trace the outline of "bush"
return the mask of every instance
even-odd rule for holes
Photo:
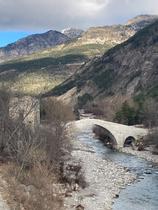
[[[8,186],[9,196],[8,200],[10,201],[10,205],[11,209],[22,210],[22,209],[31,210],[59,210],[63,208],[63,198],[61,194],[62,194],[64,190],[60,187],[58,187],[58,181],[56,177],[48,168],[43,166],[37,165],[30,170],[24,170],[18,178],[16,177],[17,173],[20,169],[18,168],[16,164],[8,164],[6,169],[5,170],[5,178],[7,182]]]

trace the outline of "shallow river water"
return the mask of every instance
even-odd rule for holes
[[[119,196],[119,198],[115,199],[114,205],[113,206],[113,210],[158,210],[158,167],[155,165],[142,159],[132,155],[113,151],[104,146],[100,141],[94,138],[92,133],[91,131],[87,131],[78,136],[79,140],[85,143],[94,150],[95,154],[96,153],[104,159],[109,159],[118,164],[127,168],[138,176],[138,179],[132,184],[121,190],[121,192]]]

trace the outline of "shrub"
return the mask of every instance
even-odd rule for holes
[[[63,189],[58,187],[58,181],[56,177],[48,168],[43,166],[37,165],[30,170],[24,170],[22,174],[17,178],[17,173],[20,169],[18,168],[16,164],[8,164],[6,169],[5,172],[5,178],[7,182],[8,186],[9,196],[8,200],[10,201],[10,207],[13,209],[19,210],[23,209],[32,210],[59,210],[63,208],[63,199],[62,195]]]

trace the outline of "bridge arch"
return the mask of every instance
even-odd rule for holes
[[[112,143],[112,146],[116,149],[120,149],[124,147],[124,143],[128,142],[130,136],[130,139],[131,137],[133,141],[142,138],[148,134],[148,129],[140,128],[139,128],[135,126],[129,126],[112,122],[102,120],[98,119],[80,119],[82,120],[78,120],[75,124],[76,128],[77,128],[81,131],[85,129],[88,131],[92,131],[97,135],[95,136],[101,137],[101,140],[105,143],[107,139],[108,141],[108,142]],[[110,142],[109,140],[110,138]]]
[[[129,136],[125,138],[124,142],[123,147],[133,146],[133,145],[136,141],[135,137],[133,136]]]
[[[116,148],[117,146],[117,141],[115,137],[112,133],[111,131],[106,128],[96,124],[94,124],[93,128],[93,132],[96,136],[97,137],[107,146],[111,148]]]

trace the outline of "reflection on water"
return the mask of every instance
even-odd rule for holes
[[[139,177],[138,181],[131,185],[126,188],[127,189],[122,190],[119,197],[115,202],[113,206],[113,210],[158,210],[158,169],[157,167],[153,167],[152,164],[140,158],[130,155],[113,151],[105,147],[102,142],[94,138],[92,133],[90,129],[81,133],[78,135],[78,139],[83,142],[87,144],[92,149],[100,156],[104,159],[109,159],[127,168],[138,175]]]

